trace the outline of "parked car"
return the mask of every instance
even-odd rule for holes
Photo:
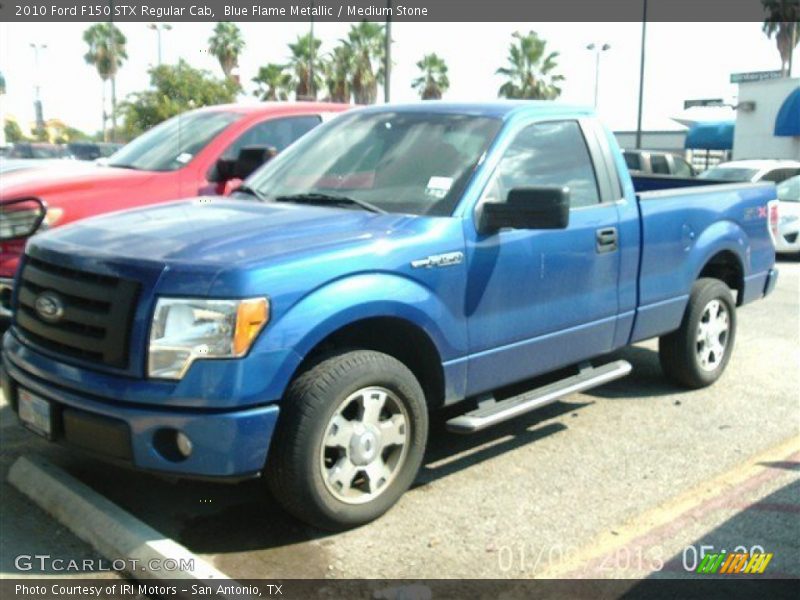
[[[447,427],[462,434],[476,432],[572,394],[628,374],[630,363],[600,358],[626,345],[659,336],[660,360],[666,376],[688,388],[708,387],[722,375],[734,349],[738,308],[771,293],[777,277],[767,215],[776,195],[773,184],[702,185],[695,180],[673,179],[674,190],[648,191],[648,177],[631,178],[613,135],[589,111],[547,102],[456,104],[426,102],[407,106],[375,106],[342,115],[313,131],[252,176],[232,199],[209,196],[89,219],[31,238],[17,279],[14,324],[2,340],[3,391],[24,425],[41,435],[146,470],[177,476],[236,480],[264,473],[276,498],[297,517],[325,528],[351,527],[374,519],[392,506],[414,480],[427,446],[429,410],[468,400]],[[496,390],[563,368],[558,380],[506,399],[495,398]]]
[[[94,169],[22,170],[5,174],[0,182],[0,203],[23,198],[35,198],[44,202],[47,213],[36,230],[63,225],[89,216],[201,194],[219,194],[229,190],[263,163],[272,152],[282,150],[322,121],[323,117],[348,109],[348,105],[324,103],[267,103],[256,105],[228,105],[208,107],[189,112],[165,121],[132,141],[112,156],[106,165],[97,165]],[[27,238],[4,239],[0,236],[0,289],[9,289]],[[9,295],[0,294],[0,318],[9,317],[9,306],[1,300]],[[0,213],[0,230],[4,219],[9,218],[7,211]],[[35,213],[29,213],[29,223],[35,224]]]
[[[15,142],[6,156],[9,158],[22,159],[61,159],[69,157],[64,146],[57,144],[33,142]]]
[[[800,161],[776,159],[772,160],[740,160],[721,163],[699,174],[698,178],[712,180],[737,182],[754,182],[765,181],[778,183],[800,174]]]
[[[775,239],[777,253],[800,254],[800,176],[795,176],[780,183],[777,187],[779,221]]]
[[[666,175],[680,177],[694,177],[696,174],[694,168],[684,158],[672,153],[655,151],[637,150],[624,150],[623,155],[627,166],[632,174],[643,174]]]
[[[102,158],[106,158],[110,156],[121,148],[122,144],[99,142],[71,142],[67,144],[67,151],[70,157],[82,161],[93,161]]]

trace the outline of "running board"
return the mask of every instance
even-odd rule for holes
[[[631,364],[623,359],[596,368],[589,366],[582,368],[578,374],[523,393],[498,402],[492,399],[480,402],[477,409],[446,421],[447,430],[458,433],[474,433],[555,402],[568,395],[586,390],[626,376],[632,369]]]

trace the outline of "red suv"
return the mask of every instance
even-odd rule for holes
[[[169,119],[138,137],[111,156],[104,165],[82,169],[68,164],[3,173],[0,183],[0,317],[8,318],[13,277],[27,238],[32,233],[94,215],[198,195],[225,194],[264,162],[320,123],[328,116],[349,109],[349,105],[324,103],[270,103],[249,106],[223,105],[202,108]]]

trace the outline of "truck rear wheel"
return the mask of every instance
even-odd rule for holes
[[[679,329],[660,338],[659,343],[659,355],[662,368],[667,376],[680,384],[693,389],[705,387],[715,382],[725,370],[733,350],[736,330],[736,306],[730,289],[720,280],[708,278],[700,278],[693,286],[688,305]]]
[[[281,412],[268,457],[266,475],[273,494],[286,510],[303,520],[324,529],[340,529],[360,525],[375,519],[389,509],[411,485],[422,462],[428,431],[427,407],[421,386],[408,368],[392,357],[378,352],[358,350],[343,353],[327,359],[300,375],[291,385],[281,405]]]

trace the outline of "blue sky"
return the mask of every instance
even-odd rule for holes
[[[416,74],[415,63],[427,52],[435,52],[444,57],[450,68],[451,88],[444,98],[453,100],[478,101],[494,99],[502,79],[493,72],[504,63],[512,32],[534,30],[548,40],[550,49],[560,51],[560,70],[566,77],[562,99],[571,103],[592,104],[594,86],[594,57],[585,47],[589,42],[609,43],[613,47],[602,55],[598,112],[615,130],[635,128],[638,88],[641,23],[393,23],[393,101],[412,101],[417,98],[410,85]],[[732,101],[737,87],[728,83],[731,72],[779,69],[780,63],[774,40],[766,38],[759,23],[649,23],[644,122],[646,129],[678,128],[670,118],[683,112],[683,99],[717,97]],[[101,82],[94,69],[83,62],[85,47],[81,37],[87,23],[1,23],[0,32],[0,68],[7,81],[7,93],[2,108],[24,125],[33,121],[34,60],[30,42],[49,44],[41,56],[39,75],[46,118],[58,118],[90,133],[100,128]],[[287,43],[308,30],[308,23],[242,23],[247,46],[240,60],[240,73],[249,95],[253,87],[249,82],[261,64],[287,60]],[[118,97],[148,87],[147,68],[157,61],[156,34],[143,23],[121,23],[120,27],[128,38],[128,59],[118,77]],[[221,76],[218,63],[206,50],[214,23],[176,23],[163,37],[164,62],[175,62],[179,57]],[[315,32],[323,41],[323,51],[330,50],[349,28],[348,23],[316,23]],[[795,52],[795,73],[800,73],[800,53]]]

